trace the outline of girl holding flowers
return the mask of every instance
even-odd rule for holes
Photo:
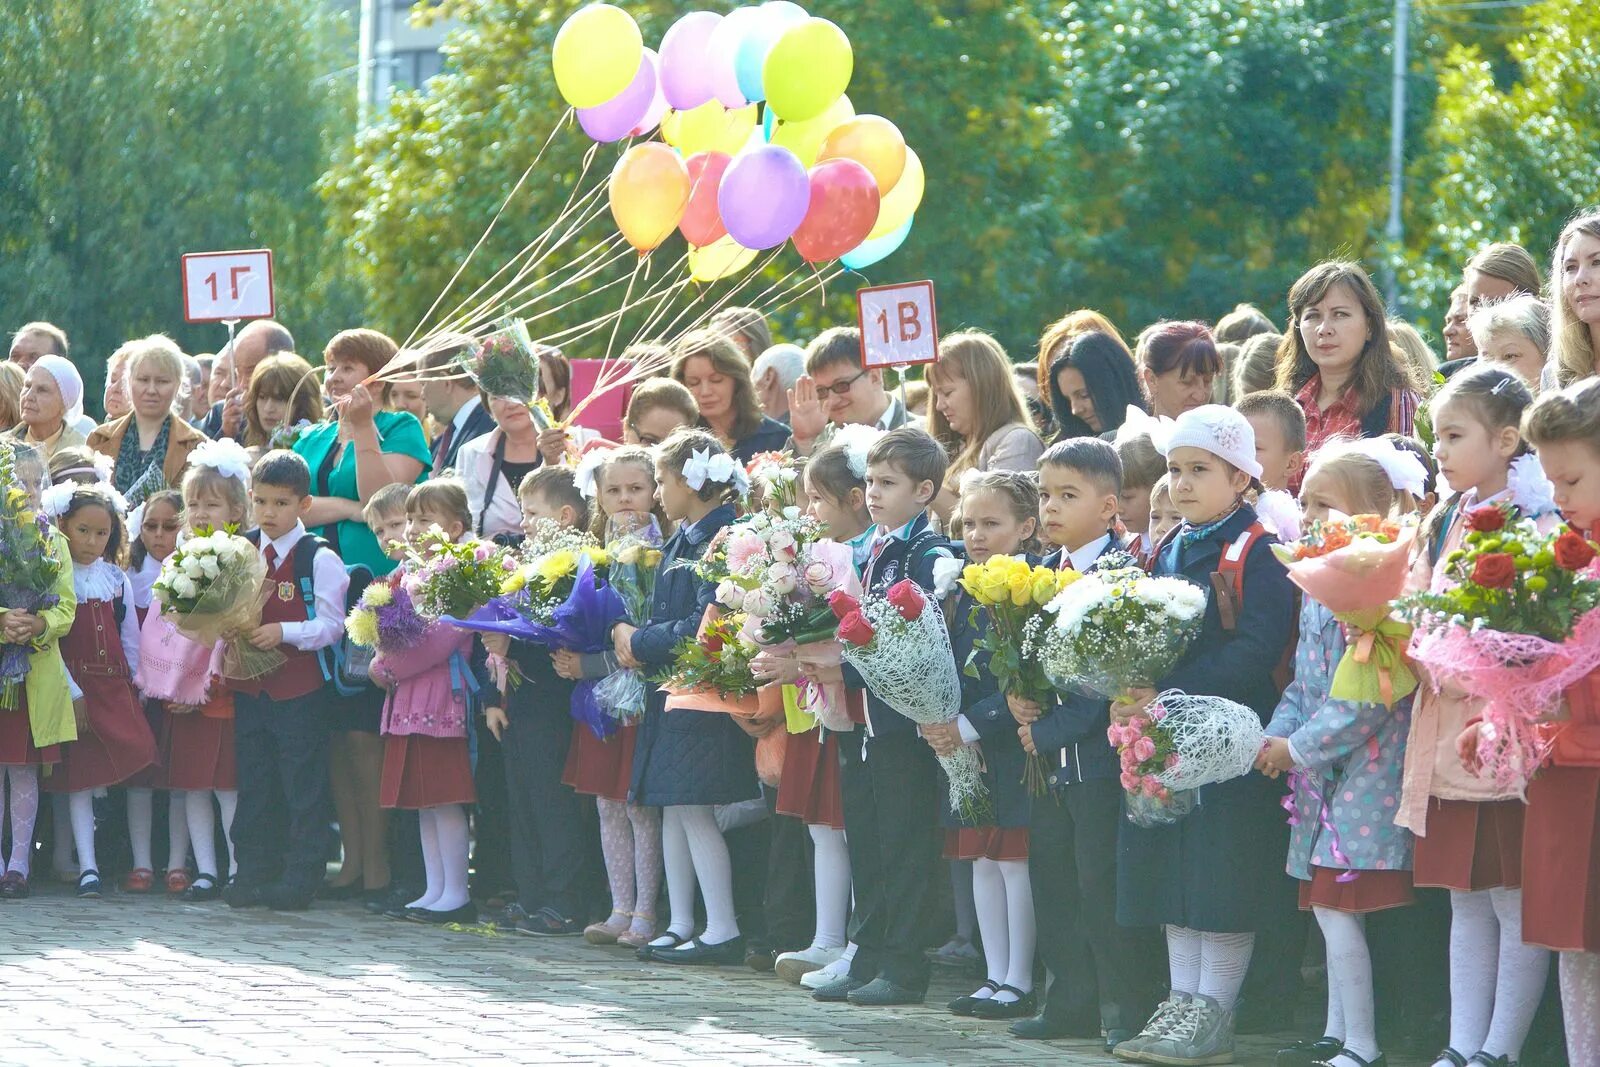
[[[1524,804],[1514,791],[1464,769],[1457,756],[1456,739],[1482,706],[1443,671],[1420,687],[1406,745],[1401,797],[1396,823],[1415,834],[1414,875],[1416,885],[1450,889],[1452,909],[1450,946],[1451,1000],[1449,1044],[1435,1057],[1435,1067],[1461,1067],[1469,1061],[1499,1065],[1515,1063],[1530,1028],[1548,972],[1548,951],[1523,943],[1521,871]],[[1433,510],[1418,536],[1409,587],[1438,592],[1450,586],[1449,565],[1469,529],[1500,529],[1510,513],[1540,520],[1546,529],[1556,521],[1536,461],[1527,453],[1518,426],[1532,398],[1523,382],[1507,370],[1485,366],[1457,374],[1431,401],[1439,474],[1456,492]]]

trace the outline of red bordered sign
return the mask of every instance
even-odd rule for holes
[[[266,249],[188,253],[181,255],[181,266],[185,321],[193,323],[233,321],[272,317],[275,313],[272,252]]]
[[[858,325],[861,333],[862,365],[866,369],[902,366],[935,362],[938,357],[938,331],[934,285],[930,280],[858,289]]]

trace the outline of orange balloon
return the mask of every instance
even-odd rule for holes
[[[674,150],[661,142],[649,142],[631,147],[618,161],[609,179],[608,194],[611,211],[619,230],[638,252],[645,253],[657,247],[677,228],[688,206],[692,185],[687,166]]]
[[[819,163],[834,158],[852,159],[862,164],[872,173],[881,194],[887,194],[900,179],[906,164],[906,143],[900,131],[891,121],[877,115],[860,115],[839,125],[825,138],[817,158]]]

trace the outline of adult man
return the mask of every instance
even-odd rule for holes
[[[759,405],[766,416],[786,424],[789,420],[788,394],[805,370],[805,351],[795,345],[786,343],[771,346],[756,360],[751,372]]]
[[[891,430],[906,425],[921,427],[924,420],[908,414],[901,400],[884,389],[882,369],[862,370],[860,330],[852,327],[835,327],[822,332],[806,350],[806,374],[800,377],[788,395],[792,435],[786,446],[799,455],[810,456],[817,447],[828,443],[836,426],[855,423]]]
[[[451,369],[458,355],[473,344],[470,338],[459,335],[449,335],[432,340],[421,360],[424,405],[440,430],[432,446],[432,474],[436,476],[454,467],[460,447],[465,443],[495,428],[493,417],[483,405],[478,388],[470,379]]]
[[[207,416],[212,406],[224,401],[230,386],[233,363],[231,352],[225,348],[214,357],[207,387],[207,396],[204,406]]]
[[[41,356],[51,354],[69,358],[69,344],[66,334],[58,327],[48,322],[36,321],[25,324],[13,336],[9,352],[10,361],[19,364],[25,372]]]
[[[200,428],[212,439],[223,437],[238,439],[244,431],[243,398],[256,366],[269,355],[294,351],[294,339],[288,330],[273,320],[263,319],[250,322],[237,334],[231,347],[232,367],[229,389],[223,401],[214,404]],[[214,367],[213,376],[220,372]]]
[[[213,365],[215,361],[215,355],[208,353],[192,356],[200,374],[198,382],[192,389],[190,399],[190,423],[198,428],[209,411],[212,402],[209,393]]]

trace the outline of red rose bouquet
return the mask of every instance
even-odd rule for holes
[[[1499,505],[1485,505],[1470,512],[1463,547],[1446,556],[1447,576],[1454,584],[1440,591],[1411,594],[1396,601],[1395,612],[1415,625],[1409,652],[1437,678],[1451,677],[1470,694],[1485,701],[1480,761],[1502,787],[1521,787],[1542,758],[1545,743],[1535,727],[1555,710],[1562,691],[1600,666],[1600,581],[1595,574],[1596,547],[1569,527],[1542,533],[1535,522]]]

